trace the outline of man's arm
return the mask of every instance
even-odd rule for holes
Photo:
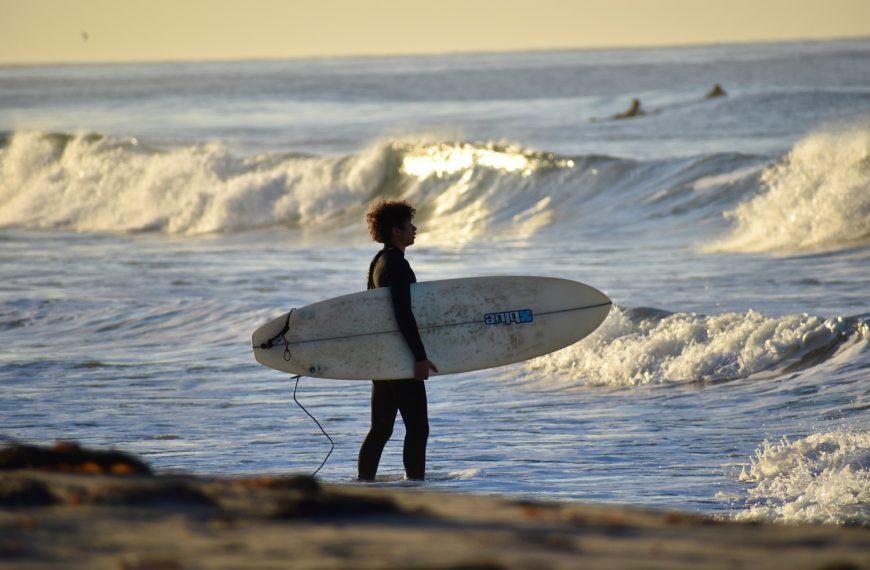
[[[410,275],[410,268],[404,259],[396,255],[388,254],[386,271],[395,315],[399,328],[417,362],[428,360],[418,329],[416,321],[411,308],[410,289],[411,282]]]

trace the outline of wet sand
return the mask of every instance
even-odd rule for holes
[[[28,448],[16,455],[0,450],[0,568],[95,568],[132,569],[218,568],[543,568],[714,568],[841,569],[870,567],[870,529],[811,525],[792,526],[718,521],[701,515],[571,502],[541,502],[393,487],[323,484],[308,476],[215,477],[157,474],[131,456],[122,454],[95,456],[73,446],[35,457],[35,449],[48,453],[48,448]]]

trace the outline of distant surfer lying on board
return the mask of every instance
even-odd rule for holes
[[[423,480],[425,475],[425,456],[428,433],[427,401],[424,380],[428,379],[430,369],[438,372],[437,368],[427,357],[411,307],[410,284],[416,282],[416,277],[404,255],[404,250],[415,242],[416,228],[411,222],[416,209],[407,201],[384,201],[374,205],[366,216],[371,238],[384,245],[371,262],[368,273],[367,290],[389,286],[394,313],[399,329],[415,359],[414,378],[372,381],[371,412],[371,427],[360,449],[358,464],[358,479],[368,481],[374,480],[384,446],[391,436],[397,412],[401,412],[406,429],[403,456],[406,478]]]

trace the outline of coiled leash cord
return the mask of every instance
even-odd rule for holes
[[[315,422],[322,432],[331,443],[331,447],[323,461],[320,465],[311,475],[312,477],[318,473],[327,461],[334,449],[335,445],[332,439],[324,429],[318,420],[297,400],[296,395],[301,375],[297,375],[292,378],[296,380],[293,395],[293,399],[302,410]]]
[[[292,357],[289,347],[289,342],[285,336],[289,329],[289,324],[291,316],[295,309],[295,307],[289,311],[284,326],[281,331],[265,342],[260,345],[260,348],[265,350],[270,349],[276,344],[279,339],[283,339],[284,345],[284,350],[283,357],[285,361],[290,361]],[[311,474],[312,477],[320,471],[327,461],[334,449],[335,445],[332,439],[319,422],[298,400],[296,396],[301,375],[296,375],[292,378],[296,381],[293,394],[293,398],[296,403],[317,425],[329,441],[331,445],[330,449],[320,466]]]

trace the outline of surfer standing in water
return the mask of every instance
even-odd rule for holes
[[[371,401],[371,427],[360,449],[358,464],[358,479],[365,481],[374,481],[383,448],[392,434],[397,412],[401,413],[406,430],[403,453],[404,468],[407,479],[423,480],[425,475],[425,454],[429,430],[425,384],[431,370],[437,372],[437,368],[427,357],[411,308],[410,285],[416,282],[415,275],[404,255],[404,250],[415,242],[416,228],[411,222],[415,212],[413,205],[406,201],[383,201],[374,205],[366,216],[370,234],[373,240],[384,245],[371,262],[368,273],[367,289],[389,287],[395,316],[400,330],[414,357],[414,378],[395,380],[383,380],[373,381]]]

